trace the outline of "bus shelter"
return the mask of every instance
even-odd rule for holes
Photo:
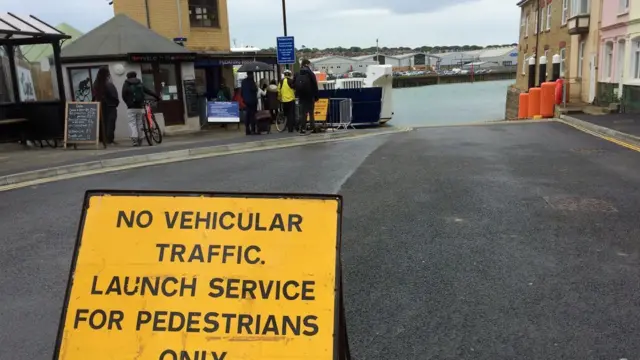
[[[64,125],[65,95],[60,61],[61,43],[70,37],[35,16],[19,16],[9,12],[0,14],[0,142],[20,141],[26,144],[28,140],[51,140],[63,138]],[[33,44],[46,44],[52,47],[53,55],[36,63],[28,61],[24,52]]]

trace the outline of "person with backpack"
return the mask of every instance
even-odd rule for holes
[[[245,129],[246,135],[257,135],[259,134],[257,126],[256,114],[258,109],[258,88],[254,78],[254,72],[248,72],[246,78],[241,81],[241,95],[246,107],[245,120]]]
[[[301,117],[300,122],[300,135],[306,135],[307,119],[308,115],[312,131],[315,131],[315,118],[314,120],[315,102],[319,101],[318,92],[318,84],[314,73],[310,68],[310,61],[304,58],[301,62],[301,69],[294,79],[296,96],[299,98],[300,106],[300,113]]]
[[[295,99],[294,84],[291,71],[287,69],[284,72],[284,78],[280,82],[278,92],[278,98],[282,106],[282,110],[286,118],[286,127],[289,133],[293,133],[294,129],[296,125],[295,116]]]
[[[135,70],[127,73],[127,78],[123,84],[122,93],[122,98],[128,108],[127,113],[131,139],[134,147],[142,145],[142,138],[140,133],[144,112],[144,108],[145,94],[155,98],[156,100],[160,99],[158,95],[144,86],[140,79],[138,79]]]

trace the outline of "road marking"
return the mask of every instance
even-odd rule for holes
[[[353,140],[358,140],[372,136],[389,135],[412,131],[412,128],[408,127],[390,131],[364,134],[351,137],[328,139],[320,138],[316,140],[312,140],[302,143],[287,143],[260,147],[232,150],[223,153],[219,153],[192,155],[187,157],[152,160],[140,163],[128,164],[117,166],[59,175],[50,177],[1,186],[0,187],[0,192],[2,192],[43,184],[76,178],[131,169],[195,160],[207,158],[239,154],[267,150],[274,150],[292,147]]]
[[[530,124],[535,123],[543,123],[552,122],[554,119],[541,119],[539,120],[505,120],[493,121],[477,122],[454,124],[444,124],[422,125],[411,125],[411,127],[415,129],[430,128],[453,127],[478,126],[506,125]]]
[[[590,130],[577,125],[572,124],[563,120],[559,119],[557,121],[581,131],[591,135],[611,142],[621,146],[635,151],[640,153],[640,147],[636,146],[614,138],[600,134]]]

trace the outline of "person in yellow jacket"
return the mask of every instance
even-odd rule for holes
[[[292,74],[290,70],[284,70],[284,78],[280,82],[278,89],[278,98],[282,105],[282,110],[286,118],[286,127],[289,133],[293,132],[296,125],[295,114],[295,96],[294,85],[292,77]]]

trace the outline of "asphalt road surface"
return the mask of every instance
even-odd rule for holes
[[[86,177],[0,193],[0,359],[51,359],[83,195],[89,188],[302,192],[340,192],[344,197],[343,258],[348,328],[354,359],[639,359],[640,348],[640,154],[556,123],[435,128],[386,136],[206,159]]]

